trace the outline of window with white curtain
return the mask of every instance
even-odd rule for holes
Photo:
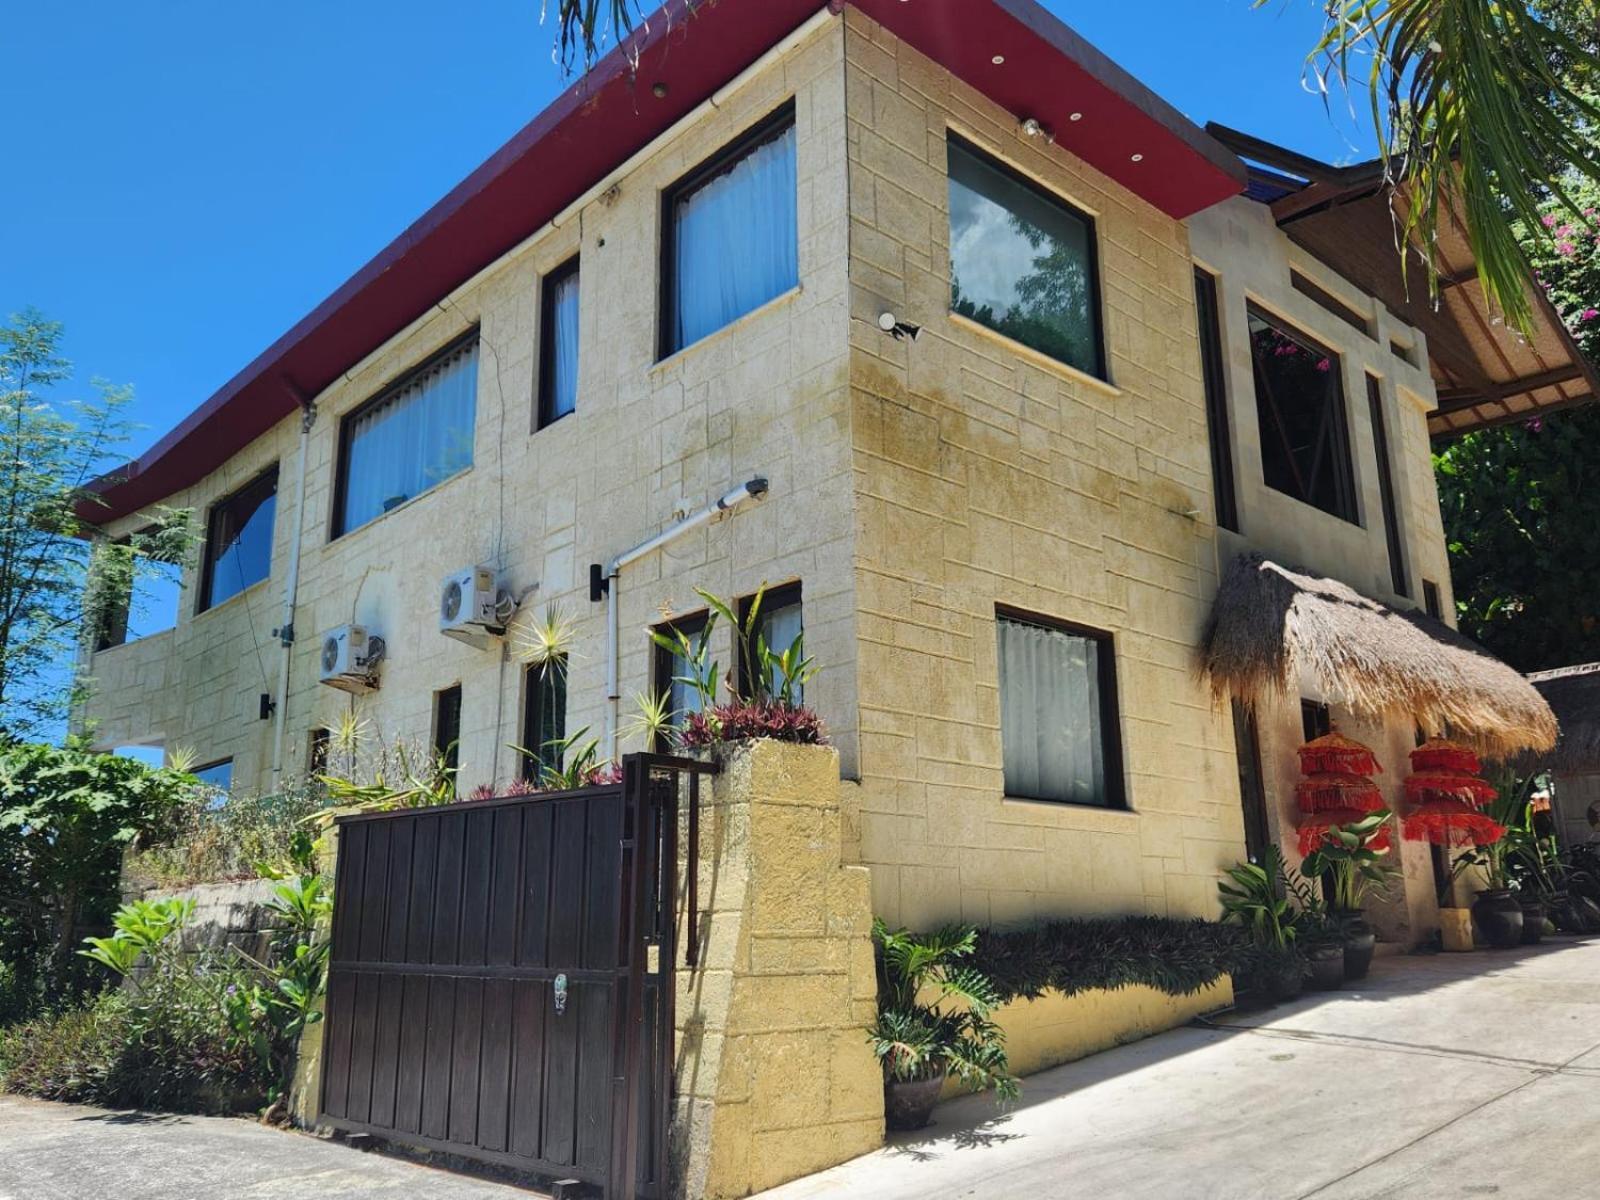
[[[538,428],[542,428],[575,411],[577,401],[579,346],[579,260],[575,257],[544,279],[542,302]]]
[[[1117,808],[1124,807],[1124,799],[1111,637],[1002,613],[997,615],[1004,787],[1010,797]]]
[[[800,583],[791,583],[762,593],[756,621],[750,640],[750,654],[755,655],[758,640],[763,642],[773,655],[780,655],[790,650],[803,631],[803,613],[801,587]],[[756,663],[741,664],[740,689],[742,694],[749,695],[752,690],[751,677],[756,669]],[[775,694],[781,685],[781,675],[774,669],[765,681],[770,694]],[[750,608],[757,598],[749,597],[741,602],[739,616],[742,625],[748,622]],[[794,691],[795,704],[803,703],[803,688],[797,687]]]
[[[662,337],[660,351],[663,357],[695,342],[797,285],[798,265],[796,133],[791,104],[769,118],[740,141],[666,192],[664,205]]]
[[[477,332],[458,343],[345,419],[342,427],[340,481],[334,536],[352,530],[466,469],[472,464],[477,384]]]

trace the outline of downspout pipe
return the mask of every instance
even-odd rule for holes
[[[282,778],[291,664],[295,633],[294,627],[303,541],[309,442],[316,415],[315,405],[291,380],[284,378],[284,384],[301,407],[301,421],[297,463],[296,502],[289,561],[285,584],[281,626],[275,631],[282,650],[275,708],[275,727],[271,774],[272,787],[277,788]]]
[[[608,646],[607,651],[607,695],[608,699],[607,734],[608,756],[615,761],[618,747],[620,686],[619,681],[619,650],[620,628],[619,603],[619,579],[622,569],[695,529],[725,517],[747,502],[765,497],[768,490],[767,478],[758,476],[731,489],[701,510],[678,521],[653,537],[614,558],[605,568],[604,583],[607,605]]]

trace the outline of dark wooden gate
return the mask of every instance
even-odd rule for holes
[[[325,1124],[554,1177],[582,1179],[617,1200],[664,1195],[670,1079],[675,875],[677,808],[679,774],[709,770],[704,763],[637,754],[626,758],[620,785],[341,818],[321,1104]]]

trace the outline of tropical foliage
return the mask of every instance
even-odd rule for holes
[[[873,936],[879,952],[879,1012],[868,1032],[869,1041],[884,1070],[886,1080],[927,1080],[947,1072],[973,1091],[994,1089],[997,1099],[1015,1098],[1019,1089],[1006,1058],[1003,1030],[992,1020],[992,1013],[1002,1000],[988,976],[968,962],[977,947],[978,931],[970,926],[947,926],[923,936],[889,928],[881,919],[874,922]]]
[[[173,769],[151,769],[132,759],[92,752],[84,742],[72,740],[62,747],[18,743],[0,744],[0,962],[12,980],[11,1001],[25,1010],[47,1000],[60,1002],[78,991],[85,982],[71,952],[85,932],[106,929],[118,902],[118,882],[123,850],[140,836],[160,836],[199,785],[193,777]]]
[[[1309,879],[1327,878],[1330,882],[1332,907],[1338,912],[1351,913],[1359,911],[1369,892],[1385,893],[1400,873],[1387,849],[1377,848],[1392,815],[1386,808],[1364,815],[1361,820],[1340,826],[1330,826],[1323,832],[1317,848],[1303,858],[1301,871]]]

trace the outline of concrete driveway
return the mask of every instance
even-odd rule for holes
[[[0,1096],[0,1200],[367,1200],[426,1197],[430,1200],[528,1200],[538,1194],[488,1181],[450,1174],[430,1167],[236,1119],[164,1116],[122,1113]]]
[[[969,1097],[941,1106],[934,1127],[846,1165],[765,1193],[764,1200],[935,1200],[954,1197],[1234,1200],[1505,1197],[1600,1197],[1600,942],[1563,941],[1519,952],[1380,959],[1363,984],[1262,1013],[1218,1017],[1218,1028],[1185,1028],[1026,1079],[1023,1103],[1004,1113],[983,1097]]]

